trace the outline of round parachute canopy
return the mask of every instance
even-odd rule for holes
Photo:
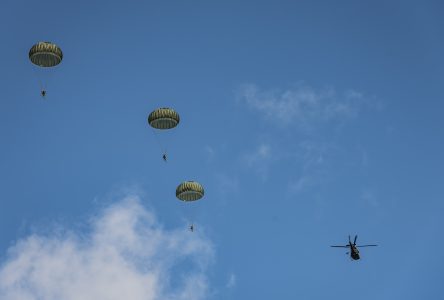
[[[150,113],[149,117],[148,118],[148,122],[153,128],[160,129],[169,129],[173,128],[177,126],[180,120],[179,115],[177,112],[170,108],[159,108]]]
[[[29,54],[29,58],[33,64],[42,67],[52,67],[57,65],[61,62],[63,58],[63,54],[61,49],[56,45],[52,43],[48,42],[40,42],[31,47]]]
[[[201,199],[204,195],[204,189],[200,183],[193,181],[187,181],[182,183],[177,187],[176,192],[176,197],[181,200],[186,202],[195,201]]]

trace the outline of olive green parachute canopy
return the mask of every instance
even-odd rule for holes
[[[48,42],[39,42],[30,48],[29,54],[29,58],[33,64],[42,67],[52,67],[57,65],[61,62],[63,58],[63,54],[61,49],[56,45],[52,43]]]
[[[185,181],[178,186],[176,190],[176,197],[181,200],[186,202],[199,200],[200,199],[204,196],[204,189],[200,183],[193,181]]]
[[[150,113],[149,117],[148,118],[148,122],[153,128],[160,129],[169,129],[173,128],[177,126],[180,120],[179,115],[177,112],[170,108],[159,108]]]

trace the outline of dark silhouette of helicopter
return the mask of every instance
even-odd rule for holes
[[[193,232],[194,232],[194,224],[191,224],[189,228],[190,231]]]
[[[342,246],[330,246],[333,247],[346,248],[350,248],[350,252],[345,253],[348,254],[350,254],[351,259],[355,260],[359,260],[360,258],[358,247],[366,247],[377,246],[376,244],[362,245],[356,245],[357,235],[355,235],[354,242],[352,243],[349,234],[349,241],[348,245]]]

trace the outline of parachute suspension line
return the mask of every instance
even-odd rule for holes
[[[189,219],[190,225],[195,225],[196,215],[197,217],[197,210],[199,208],[195,206],[197,205],[192,205],[197,203],[186,203],[188,207],[188,211],[187,214]]]
[[[42,81],[40,78],[39,82],[40,80],[39,85],[40,83],[40,93],[43,98],[45,98],[47,93],[47,83]]]
[[[153,135],[155,140],[159,147],[162,153],[162,155],[166,155],[167,154],[167,150],[166,147],[163,146],[157,133],[155,129],[152,129],[151,131]]]
[[[188,215],[187,213],[188,216],[186,217],[190,219],[188,220],[187,220],[189,224],[187,225],[191,228],[192,225],[194,228],[194,221],[195,217],[193,213],[189,213],[188,211]]]
[[[180,209],[182,216],[183,220],[185,221],[188,228],[190,228],[191,225],[195,226],[196,214],[196,205],[192,205],[197,203],[183,202],[185,203],[181,203],[181,209]]]
[[[34,66],[32,68],[35,80],[38,85],[39,91],[39,93],[42,93],[42,91],[46,91],[46,84],[44,83],[42,70],[39,70],[38,67]]]

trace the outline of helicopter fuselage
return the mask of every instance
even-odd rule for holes
[[[359,260],[360,258],[359,251],[355,245],[350,244],[350,257],[354,260]]]

